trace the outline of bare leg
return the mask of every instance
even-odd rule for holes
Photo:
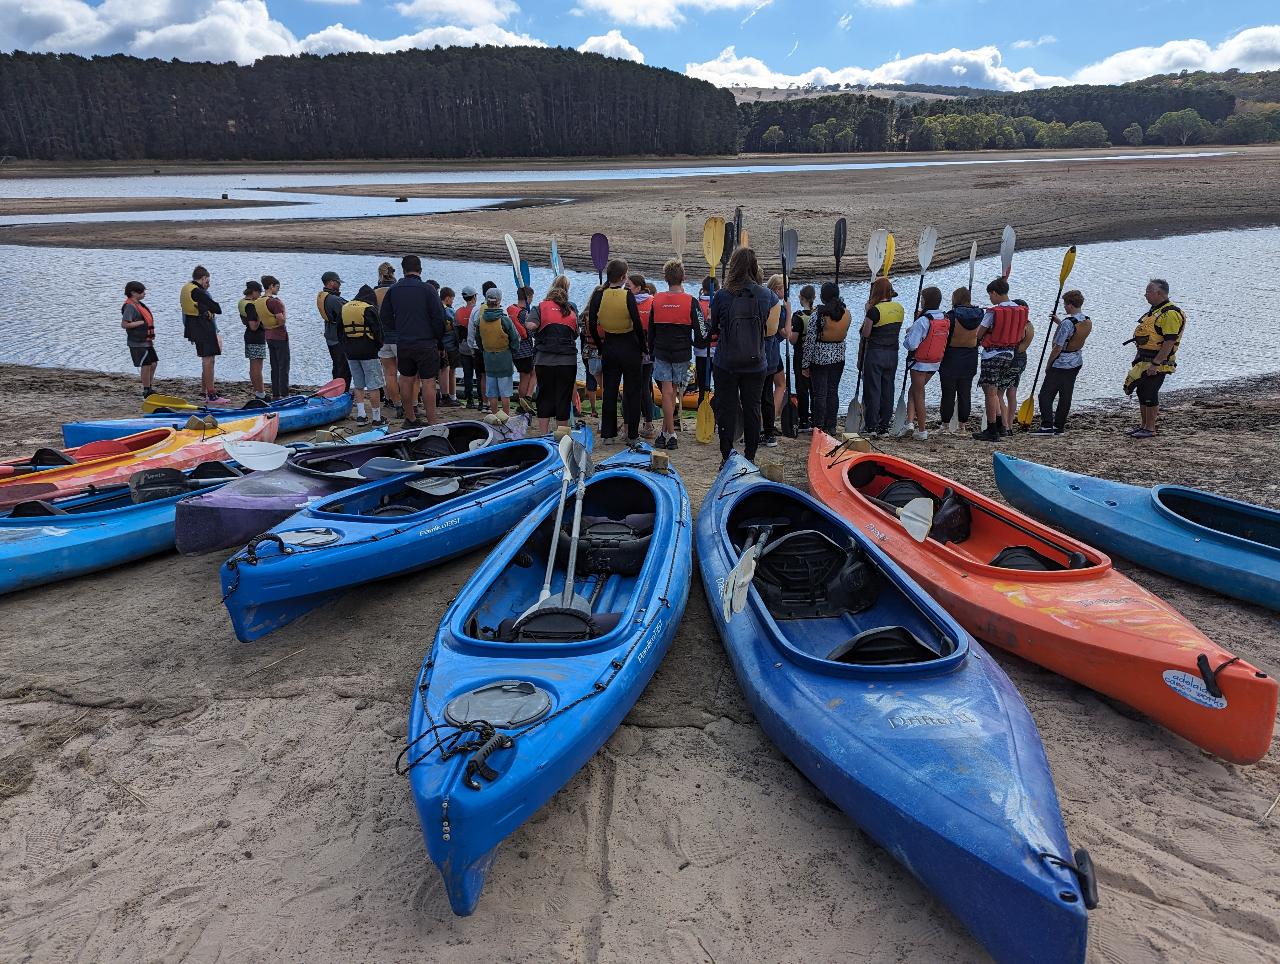
[[[669,435],[674,434],[674,425],[675,419],[674,414],[676,402],[674,382],[664,381],[660,383],[663,415],[663,433]]]
[[[399,389],[396,358],[379,358],[386,383],[386,397],[392,405],[400,405],[401,395]]]
[[[216,358],[215,356],[201,358],[202,374],[202,387],[206,397],[211,397],[215,395],[214,384],[214,374]]]
[[[421,389],[424,412],[424,419],[426,424],[430,425],[436,423],[436,402],[437,378],[423,378],[421,382]]]
[[[418,378],[414,376],[401,376],[399,378],[399,391],[404,409],[404,418],[409,421],[416,421],[413,408],[418,388]]]

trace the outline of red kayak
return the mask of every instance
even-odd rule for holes
[[[1170,605],[1114,570],[1107,555],[959,484],[902,459],[880,453],[838,452],[836,441],[815,430],[808,461],[810,488],[816,497],[870,535],[974,636],[1138,709],[1177,734],[1231,762],[1256,763],[1269,751],[1277,710],[1277,681],[1210,640]],[[923,496],[935,503],[932,528],[923,542],[914,541],[892,510]]]

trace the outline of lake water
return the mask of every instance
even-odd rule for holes
[[[235,306],[246,280],[268,272],[281,279],[288,309],[295,382],[316,385],[328,379],[329,361],[314,303],[321,273],[332,269],[343,275],[346,295],[375,280],[378,257],[305,253],[0,247],[0,294],[8,323],[0,327],[0,361],[121,372],[133,372],[119,323],[124,281],[136,279],[146,283],[157,322],[158,385],[172,375],[196,376],[200,370],[191,345],[182,338],[176,293],[197,262],[209,267],[213,277],[211,292],[227,313],[222,322],[225,347],[218,366],[222,378],[245,379],[248,373]],[[1083,290],[1094,326],[1075,396],[1081,401],[1123,397],[1118,389],[1132,357],[1132,347],[1123,345],[1146,306],[1141,294],[1152,275],[1170,280],[1173,299],[1187,311],[1188,325],[1171,389],[1280,370],[1280,339],[1275,338],[1270,306],[1280,300],[1280,227],[1186,235],[1161,239],[1082,245],[1068,286]],[[1055,296],[1062,249],[1018,251],[1011,278],[1012,294],[1028,301],[1039,332]],[[432,259],[424,273],[457,290],[492,278],[511,296],[510,265]],[[927,281],[948,293],[967,281],[967,263],[930,273]],[[595,274],[570,272],[575,300],[585,301],[596,282]],[[914,303],[917,276],[898,276],[894,282],[908,311]],[[857,310],[866,301],[866,283],[843,285],[845,300]],[[976,288],[1000,272],[996,258],[983,258],[978,263]],[[534,267],[533,286],[541,293],[552,279],[550,268]],[[846,401],[853,393],[854,374],[850,365],[841,394]],[[865,248],[863,238],[850,238],[851,251]],[[1033,372],[1041,340],[1038,336],[1029,365]],[[936,378],[929,387],[936,400]]]
[[[1057,157],[1014,157],[787,164],[749,164],[644,168],[560,168],[529,170],[441,170],[327,174],[307,173],[166,175],[111,177],[0,178],[0,198],[71,198],[172,197],[218,199],[225,193],[232,200],[277,201],[283,206],[266,208],[127,212],[0,215],[0,226],[98,222],[333,219],[431,214],[470,210],[512,199],[501,197],[457,199],[441,198],[412,198],[399,204],[393,198],[287,193],[272,189],[351,185],[462,184],[555,183],[559,182],[731,176],[771,172],[808,172],[1021,164],[1099,163],[1227,156],[1230,152],[1183,152],[1163,154],[1099,153]]]

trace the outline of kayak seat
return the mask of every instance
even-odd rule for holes
[[[890,626],[871,629],[857,634],[836,648],[827,656],[827,660],[848,664],[878,666],[905,665],[928,662],[938,659],[943,655],[931,648],[905,627]]]
[[[820,530],[798,529],[768,542],[758,557],[753,582],[771,614],[777,619],[806,619],[830,617],[845,613],[859,613],[874,605],[879,595],[879,574],[855,545],[842,546]]]
[[[193,481],[222,480],[243,477],[244,473],[222,461],[201,462],[190,473],[188,477]]]
[[[27,518],[68,515],[68,511],[43,500],[30,500],[16,503],[10,511],[9,518]]]
[[[586,613],[574,608],[547,607],[517,618],[504,619],[492,637],[498,641],[511,642],[576,642],[598,638],[605,635],[616,627],[622,619],[623,613],[608,613],[602,614]]]
[[[41,447],[36,449],[32,456],[26,464],[36,468],[42,468],[73,465],[78,464],[76,459],[59,450],[45,447]]]
[[[897,479],[889,484],[878,497],[881,501],[902,509],[914,499],[927,498],[934,504],[934,520],[928,536],[942,544],[951,543],[958,544],[967,541],[971,535],[972,515],[970,505],[950,487],[946,488],[942,499],[938,499],[921,484],[911,479]]]
[[[338,473],[349,471],[356,467],[351,461],[337,457],[324,458],[303,461],[305,468],[311,471],[322,473]]]
[[[370,516],[381,517],[389,517],[410,515],[421,511],[421,507],[401,502],[394,502],[378,506],[368,513]]]
[[[241,406],[241,410],[257,410],[270,408],[270,403],[262,399],[252,398],[247,401]]]
[[[418,460],[444,457],[460,453],[454,447],[448,437],[438,436],[430,436],[409,442],[400,447],[404,454],[397,456],[409,460]]]
[[[1062,571],[1069,568],[1026,545],[1008,546],[998,553],[989,564],[994,567],[1027,571]]]
[[[897,508],[903,508],[912,501],[919,498],[926,498],[936,503],[935,497],[922,485],[912,479],[898,479],[887,485],[878,497],[881,501],[889,504]]]
[[[653,534],[655,513],[637,513],[620,520],[603,517],[583,517],[575,566],[576,576],[595,573],[624,576],[638,575],[648,554]],[[571,528],[562,527],[556,555],[566,566],[572,533]]]

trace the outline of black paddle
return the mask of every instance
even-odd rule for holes
[[[720,278],[723,285],[727,274],[727,265],[735,248],[736,242],[736,227],[732,222],[725,225],[723,249],[720,262],[722,274]]]
[[[798,235],[794,229],[786,230],[784,220],[780,225],[779,243],[784,287],[784,303],[789,305],[789,272],[793,268],[798,249]],[[792,351],[789,339],[787,347],[785,381],[786,391],[781,420],[781,428],[784,436],[793,439],[798,437],[798,415],[792,403],[792,374],[791,369]],[[782,320],[789,323],[789,318]]]

